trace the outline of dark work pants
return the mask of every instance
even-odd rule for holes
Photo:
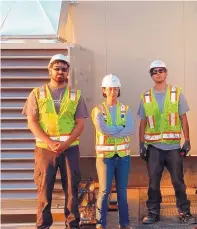
[[[58,156],[53,152],[42,148],[36,147],[35,152],[35,162],[34,179],[38,190],[37,213],[37,222],[36,224],[38,229],[48,229],[52,225],[53,221],[51,211],[52,194],[56,177],[57,169],[59,168],[61,176],[61,181],[62,185],[65,195],[65,207],[64,211],[66,220],[70,227],[79,227],[80,217],[78,207],[78,185],[80,181],[79,160],[79,149],[77,145],[68,149],[62,153]]]
[[[155,147],[149,144],[148,149],[148,158],[147,167],[149,175],[149,181],[148,196],[147,205],[148,211],[156,214],[160,214],[160,204],[162,200],[160,189],[160,183],[163,171],[165,166],[167,168],[170,174],[172,183],[175,191],[176,199],[176,204],[179,212],[190,212],[190,203],[187,199],[186,191],[186,187],[184,182],[183,165],[183,159],[179,153],[179,149],[175,150],[162,150]]]

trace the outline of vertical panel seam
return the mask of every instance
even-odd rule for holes
[[[185,28],[185,11],[184,6],[185,8],[184,1],[182,1],[182,25],[183,31],[182,29],[183,37],[183,67],[184,71],[183,69],[184,83],[184,93],[186,97],[186,35],[185,31],[186,33]]]
[[[107,65],[108,57],[107,59],[108,55],[108,53],[107,46],[108,48],[107,41],[107,0],[105,2],[105,76],[107,74],[108,70],[108,63]]]

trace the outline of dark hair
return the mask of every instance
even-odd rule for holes
[[[106,95],[106,93],[102,93],[104,98],[108,97]],[[119,88],[118,96],[116,97],[120,97],[120,90]]]
[[[70,65],[68,62],[61,60],[55,60],[50,64],[51,68],[54,64],[60,63],[64,64],[68,66],[69,69]]]

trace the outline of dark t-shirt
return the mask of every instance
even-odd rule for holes
[[[34,116],[38,118],[39,114],[37,101],[33,91],[29,94],[29,95],[24,106],[22,113],[23,114],[27,116]],[[54,101],[55,108],[57,113],[59,113],[61,100],[62,100],[66,87],[62,88],[55,88],[48,84],[48,87],[51,93],[51,95]],[[88,115],[88,111],[84,100],[82,96],[81,94],[75,113],[74,119],[86,118],[90,115]]]

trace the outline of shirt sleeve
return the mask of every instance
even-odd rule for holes
[[[125,137],[131,135],[134,128],[134,119],[132,113],[130,109],[129,108],[126,116],[126,123],[124,128],[119,133],[111,135],[114,137],[120,137],[118,138]]]
[[[95,129],[102,133],[106,135],[113,136],[113,134],[117,134],[118,133],[125,128],[121,126],[115,126],[117,125],[110,126],[106,124],[102,113],[99,111],[97,107],[93,109],[92,114],[95,113],[92,117],[93,123],[95,127]]]
[[[89,116],[86,104],[84,99],[81,95],[76,109],[75,115],[74,119],[75,117],[75,121],[77,119],[88,118]]]
[[[33,91],[32,90],[28,97],[23,108],[22,113],[23,115],[28,116],[33,116],[37,118],[38,118],[38,114],[39,114],[37,101],[35,95]]]
[[[144,108],[142,100],[141,99],[138,111],[138,113],[137,113],[140,118],[144,120],[146,119],[145,111]]]
[[[187,102],[185,97],[181,92],[179,99],[178,109],[179,111],[179,116],[180,116],[186,113],[190,110]]]

